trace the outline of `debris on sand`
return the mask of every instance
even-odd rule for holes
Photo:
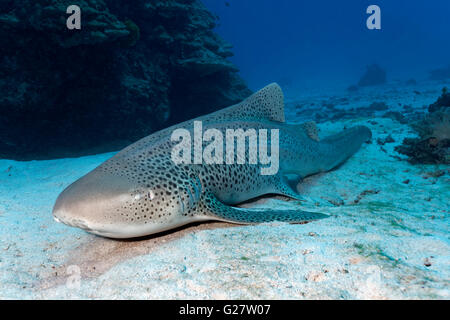
[[[394,143],[395,141],[392,136],[393,135],[389,135],[384,138],[378,138],[377,140],[377,144],[380,145],[385,145],[387,143]]]
[[[387,110],[389,108],[387,104],[384,102],[374,102],[370,105],[370,109],[376,111],[380,111]]]
[[[405,116],[401,113],[397,111],[389,111],[382,115],[383,118],[390,118],[390,119],[398,121],[399,123],[406,124],[407,122],[407,120]]]
[[[443,176],[447,173],[443,170],[435,170],[437,171],[426,172],[424,176],[424,177],[429,178],[427,177],[438,178]]]

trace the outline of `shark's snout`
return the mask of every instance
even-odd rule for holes
[[[120,218],[117,214],[117,208],[121,208],[129,199],[132,192],[133,186],[126,180],[121,177],[93,170],[94,171],[78,180],[69,186],[58,196],[53,209],[53,216],[56,221],[94,233],[107,236],[111,235],[119,229],[121,223]]]
[[[86,221],[80,219],[74,218],[71,217],[70,213],[68,213],[62,210],[57,210],[59,211],[53,211],[54,220],[60,223],[63,223],[67,225],[83,229],[89,232],[92,232],[92,230],[88,225]]]

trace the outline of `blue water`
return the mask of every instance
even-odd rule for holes
[[[217,32],[225,39],[233,44],[235,56],[230,59],[240,68],[242,75],[252,89],[257,89],[272,81],[278,81],[285,85],[296,84],[307,88],[339,83],[348,84],[355,82],[364,70],[367,64],[377,63],[387,70],[389,79],[424,78],[429,70],[450,64],[450,0],[436,0],[428,2],[421,0],[385,0],[369,1],[363,0],[329,1],[258,0],[234,1],[203,0],[204,4],[219,17]],[[366,12],[367,7],[374,4],[381,8],[381,30],[367,30],[366,20],[369,16]]]

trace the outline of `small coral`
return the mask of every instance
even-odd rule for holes
[[[445,86],[442,90],[442,94],[438,99],[436,102],[429,106],[429,107],[428,111],[431,113],[439,110],[443,108],[450,108],[450,93],[449,93],[447,88]]]
[[[401,146],[396,147],[397,151],[408,156],[411,163],[421,163],[430,164],[439,163],[450,164],[450,108],[439,108],[438,110],[428,114],[424,119],[412,125],[420,137],[414,139],[408,138],[404,140]],[[439,105],[445,98],[448,94],[446,90],[443,90],[443,94],[434,105]]]
[[[450,164],[450,156],[449,152],[450,146],[450,140],[446,139],[446,140],[439,141],[433,138],[423,140],[421,139],[416,139],[406,138],[401,146],[398,146],[394,149],[400,153],[404,154],[408,156],[408,161],[413,164]]]

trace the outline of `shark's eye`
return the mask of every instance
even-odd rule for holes
[[[154,199],[155,197],[155,192],[152,190],[135,190],[132,194],[133,200],[135,201],[146,200],[144,201],[150,200],[150,201]]]

